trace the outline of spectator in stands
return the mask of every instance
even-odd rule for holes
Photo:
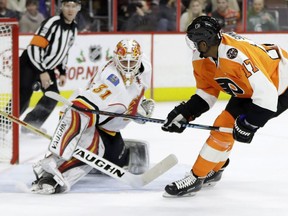
[[[36,32],[36,31],[41,24],[44,19],[45,19],[43,15],[38,11],[38,0],[27,0],[26,3],[26,11],[22,16],[19,23],[20,27],[20,32],[28,33],[32,33]]]
[[[201,0],[191,0],[188,7],[185,12],[181,15],[180,20],[180,31],[182,32],[186,32],[186,30],[189,24],[197,17],[202,15],[206,15],[207,14],[203,13],[202,3]]]
[[[213,8],[212,4],[212,0],[202,0],[203,2],[203,8],[205,13],[208,14],[212,13],[212,11],[213,11],[217,9],[215,8],[214,10],[211,8]]]
[[[121,0],[123,1],[118,1],[118,5],[116,6],[118,6],[117,13],[118,17],[117,18],[117,23],[118,25],[117,30],[119,30],[120,31],[125,29],[125,26],[127,21],[131,15],[129,12],[131,12],[127,9],[129,8],[129,4],[127,0],[125,1]]]
[[[229,3],[228,5],[229,0],[217,0],[217,8],[211,13],[208,15],[217,19],[217,20],[221,26],[223,31],[226,32],[235,31],[237,32],[242,30],[241,25],[240,19],[240,15],[239,11],[233,9],[229,7]]]
[[[89,16],[88,8],[83,5],[80,10],[76,16],[75,20],[77,24],[78,30],[80,32],[90,32],[92,30],[91,27],[93,19]],[[80,2],[83,4],[82,1]]]
[[[41,14],[46,18],[48,18],[50,15],[50,10],[49,12],[48,8],[46,4],[46,0],[39,0],[38,9]]]
[[[215,1],[216,3],[216,0],[200,0],[201,6],[202,4],[203,13],[208,14],[212,12],[213,11],[212,8],[212,1]],[[185,2],[184,3],[186,7],[187,9],[190,2],[190,0],[181,0]],[[238,1],[236,0],[231,0],[234,1]]]
[[[156,23],[158,18],[157,15],[159,12],[159,0],[152,0],[150,3],[150,7],[151,13],[155,14],[156,19]]]
[[[9,0],[7,3],[7,8],[16,12],[16,14],[17,12],[20,18],[24,13],[26,10],[26,6],[25,8],[26,2],[26,0]]]
[[[7,0],[0,0],[0,18],[2,17],[11,18],[15,18],[19,20],[19,14],[15,11],[11,10],[7,8]]]
[[[159,3],[159,12],[158,17],[159,21],[158,22],[158,26],[157,30],[160,31],[176,31],[176,15],[177,11],[176,9],[177,1],[175,0],[160,0]]]
[[[228,0],[228,4],[229,8],[234,9],[232,10],[240,11],[240,9],[239,4],[237,0]],[[212,5],[210,6],[212,11],[215,11],[217,8],[217,0],[210,0],[209,3],[210,4]]]
[[[274,17],[267,11],[266,10],[264,6],[264,0],[253,0],[252,7],[250,11],[248,13],[247,27],[247,31],[253,31],[258,32],[275,30],[279,30],[279,25],[276,21]]]
[[[159,0],[151,0],[150,5],[159,5]]]
[[[127,31],[153,31],[156,29],[157,19],[156,15],[151,11],[146,0],[143,0],[138,3],[134,4],[129,4],[128,7],[128,11],[132,11],[131,13],[131,17],[129,17],[125,25],[124,26],[124,30]]]

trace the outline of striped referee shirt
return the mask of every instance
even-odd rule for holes
[[[66,24],[64,20],[63,13],[58,16],[54,16],[45,20],[36,32],[27,48],[27,52],[31,62],[39,71],[41,73],[57,68],[61,74],[65,75],[66,66],[68,59],[68,54],[70,49],[74,43],[77,32],[77,26],[75,22],[73,22],[70,24]]]

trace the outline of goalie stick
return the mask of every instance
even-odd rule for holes
[[[169,155],[143,174],[137,175],[133,174],[119,166],[81,147],[77,146],[73,154],[73,157],[108,175],[124,183],[136,188],[145,186],[163,174],[174,166],[178,163],[177,157],[173,154]],[[14,122],[21,125],[37,134],[42,136],[50,140],[53,138],[50,135],[27,123],[19,119],[12,115],[0,110],[0,114]]]
[[[114,117],[118,117],[127,118],[135,120],[140,120],[144,122],[147,122],[164,124],[165,120],[153,118],[150,118],[142,116],[137,116],[126,114],[116,113],[98,110],[93,110],[76,106],[71,102],[56,92],[48,91],[44,93],[46,96],[51,98],[75,109],[82,112],[88,112],[96,114],[109,116]],[[196,128],[197,129],[211,130],[228,133],[232,133],[233,129],[231,128],[222,127],[212,126],[198,124],[194,124],[188,123],[190,124],[182,124],[182,127]]]

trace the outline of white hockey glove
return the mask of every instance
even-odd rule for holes
[[[150,99],[143,99],[141,103],[138,108],[137,113],[140,116],[146,117],[150,118],[152,115],[154,110],[155,104],[154,100]],[[136,123],[143,124],[147,122],[140,120],[135,120]]]

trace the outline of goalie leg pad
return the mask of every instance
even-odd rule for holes
[[[90,119],[84,114],[80,112],[75,111],[74,109],[68,108],[60,120],[56,129],[53,136],[49,146],[49,150],[56,155],[62,158],[67,161],[70,160],[77,145],[83,133],[86,129],[88,125]]]
[[[83,165],[81,166],[75,167],[71,169],[70,169],[63,173],[64,178],[69,182],[70,186],[72,186],[80,180],[90,172],[93,168],[89,165]]]
[[[128,171],[134,174],[141,174],[148,170],[149,168],[149,158],[148,143],[147,143],[143,141],[134,140],[130,140],[124,139],[125,145],[129,151],[129,158],[128,167]]]

